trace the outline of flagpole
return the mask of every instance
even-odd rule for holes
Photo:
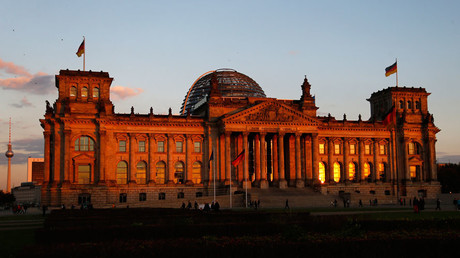
[[[216,170],[215,172],[214,166],[212,166],[213,180],[213,185],[214,193],[213,200],[215,204],[216,198]],[[213,155],[213,151],[212,149],[212,153]],[[214,163],[214,158],[213,161]]]
[[[85,71],[85,59],[86,53],[85,55],[86,51],[86,45],[85,38],[83,35],[84,41],[84,45],[83,60],[83,71]]]
[[[396,69],[396,87],[398,87],[398,69]],[[396,67],[397,65],[397,57],[396,59]]]

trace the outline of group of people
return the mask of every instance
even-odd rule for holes
[[[202,210],[207,212],[212,210],[215,211],[219,211],[220,209],[220,205],[218,201],[215,202],[213,201],[210,206],[209,203],[205,203],[203,207],[201,209],[199,205],[196,201],[195,201],[193,206],[194,210]],[[183,209],[191,210],[192,208],[192,204],[189,200],[187,206],[183,201],[180,208]]]
[[[249,203],[249,207],[251,208],[258,209],[260,206],[260,200],[250,200]]]
[[[414,197],[412,203],[414,212],[417,213],[421,212],[420,211],[425,209],[425,202],[424,198],[420,198]]]
[[[16,214],[25,214],[27,210],[27,205],[18,205],[20,204],[13,206],[12,209],[13,213]]]

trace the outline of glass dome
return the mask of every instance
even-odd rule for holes
[[[218,88],[223,97],[261,97],[265,98],[266,96],[261,87],[251,78],[232,69],[220,69],[208,72],[199,77],[190,88],[182,103],[181,112],[182,115],[186,114],[187,110],[191,112],[206,102],[211,89],[211,79],[214,73],[215,74],[218,82]]]

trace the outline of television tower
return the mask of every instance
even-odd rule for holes
[[[13,150],[12,152],[11,135],[11,117],[9,120],[9,138],[8,149],[5,154],[5,155],[8,159],[8,165],[7,182],[7,186],[6,193],[10,193],[11,189],[11,159],[14,155]]]

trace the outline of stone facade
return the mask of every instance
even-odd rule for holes
[[[432,199],[441,191],[437,179],[435,145],[438,128],[434,125],[432,116],[428,111],[427,98],[429,94],[422,88],[391,87],[372,94],[368,100],[372,107],[370,120],[348,120],[345,115],[341,121],[331,116],[317,116],[315,99],[310,93],[311,86],[306,78],[301,86],[302,94],[299,100],[284,100],[262,97],[223,96],[219,84],[223,79],[211,74],[209,92],[190,110],[179,115],[160,115],[152,113],[138,114],[132,109],[130,114],[115,113],[110,97],[110,86],[113,79],[105,72],[93,72],[61,70],[55,81],[60,95],[52,107],[48,102],[45,117],[39,121],[44,129],[45,147],[44,177],[42,191],[42,202],[49,205],[72,204],[90,202],[97,207],[119,205],[168,207],[179,202],[211,197],[217,188],[217,195],[228,193],[230,184],[233,191],[254,188],[312,187],[325,194],[362,193],[389,200],[396,200],[402,197],[424,196]],[[394,106],[393,120],[388,125],[382,122]],[[243,151],[244,159],[235,167],[230,163]]]

